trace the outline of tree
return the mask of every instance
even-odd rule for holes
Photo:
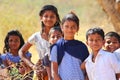
[[[109,17],[111,22],[112,22],[114,29],[115,27],[116,33],[117,31],[120,35],[120,0],[98,0],[99,3],[102,7],[105,12]]]

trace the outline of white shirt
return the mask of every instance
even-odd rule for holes
[[[40,32],[38,32],[34,33],[30,38],[29,36],[28,42],[31,44],[36,46],[37,51],[39,55],[39,58],[42,59],[43,58],[45,54],[49,54],[50,52],[50,46],[49,42],[42,38]]]
[[[89,78],[89,80],[116,80],[115,72],[116,73],[120,73],[120,64],[117,59],[115,55],[109,52],[105,51],[101,49],[98,53],[96,57],[95,62],[92,62],[92,54],[90,54],[88,58],[85,60],[86,62],[85,66],[86,68],[87,73]]]
[[[119,48],[112,53],[115,53],[116,56],[119,61],[120,61],[120,48]]]

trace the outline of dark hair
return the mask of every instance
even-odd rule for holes
[[[79,18],[72,12],[70,13],[67,14],[67,16],[66,14],[62,20],[61,24],[63,25],[65,21],[69,20],[74,21],[77,25],[79,28]]]
[[[99,28],[100,27],[96,27],[94,28],[89,29],[86,33],[86,38],[88,41],[88,36],[92,34],[96,34],[96,33],[101,36],[104,41],[104,33],[103,29]]]
[[[17,30],[12,30],[8,32],[4,40],[4,44],[3,53],[8,52],[9,52],[9,46],[8,39],[9,41],[9,36],[14,35],[19,37],[20,39],[20,43],[19,50],[24,44],[24,40],[21,33]]]
[[[59,31],[62,35],[62,31],[60,27],[61,26],[54,26],[56,27],[52,27],[49,32],[49,37],[51,34],[52,33],[55,31]]]
[[[40,11],[39,14],[39,16],[44,16],[42,15],[46,12],[45,11],[49,10],[55,13],[57,18],[57,20],[54,26],[59,26],[60,24],[60,20],[57,8],[55,6],[51,5],[44,5]],[[44,25],[42,21],[42,30],[44,27]]]
[[[118,39],[118,40],[120,44],[120,35],[116,32],[110,31],[112,32],[109,32],[105,34],[105,38],[110,37],[114,37]]]

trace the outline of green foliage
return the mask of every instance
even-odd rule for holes
[[[11,79],[14,80],[21,80],[23,76],[23,75],[20,74],[18,70],[18,68],[14,67],[10,67],[10,70],[9,68],[8,73]]]

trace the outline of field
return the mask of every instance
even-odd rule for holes
[[[99,26],[104,29],[105,32],[112,31],[114,31],[114,29],[112,25],[109,20],[108,16],[102,11],[102,9],[97,2],[97,0],[0,0],[0,53],[2,53],[2,51],[4,44],[4,39],[8,31],[14,29],[18,29],[22,33],[25,40],[26,42],[28,38],[31,34],[32,34],[37,31],[40,31],[40,20],[38,15],[39,11],[43,5],[47,4],[51,4],[55,5],[58,9],[60,16],[61,20],[63,16],[71,11],[73,11],[77,14],[80,19],[80,30],[78,34],[77,36],[76,34],[76,38],[84,42],[85,42],[85,36],[86,30],[87,30],[92,27]],[[35,47],[32,47],[30,50],[31,53],[33,53],[32,58],[33,61],[36,62],[38,57],[36,50],[35,52]]]

